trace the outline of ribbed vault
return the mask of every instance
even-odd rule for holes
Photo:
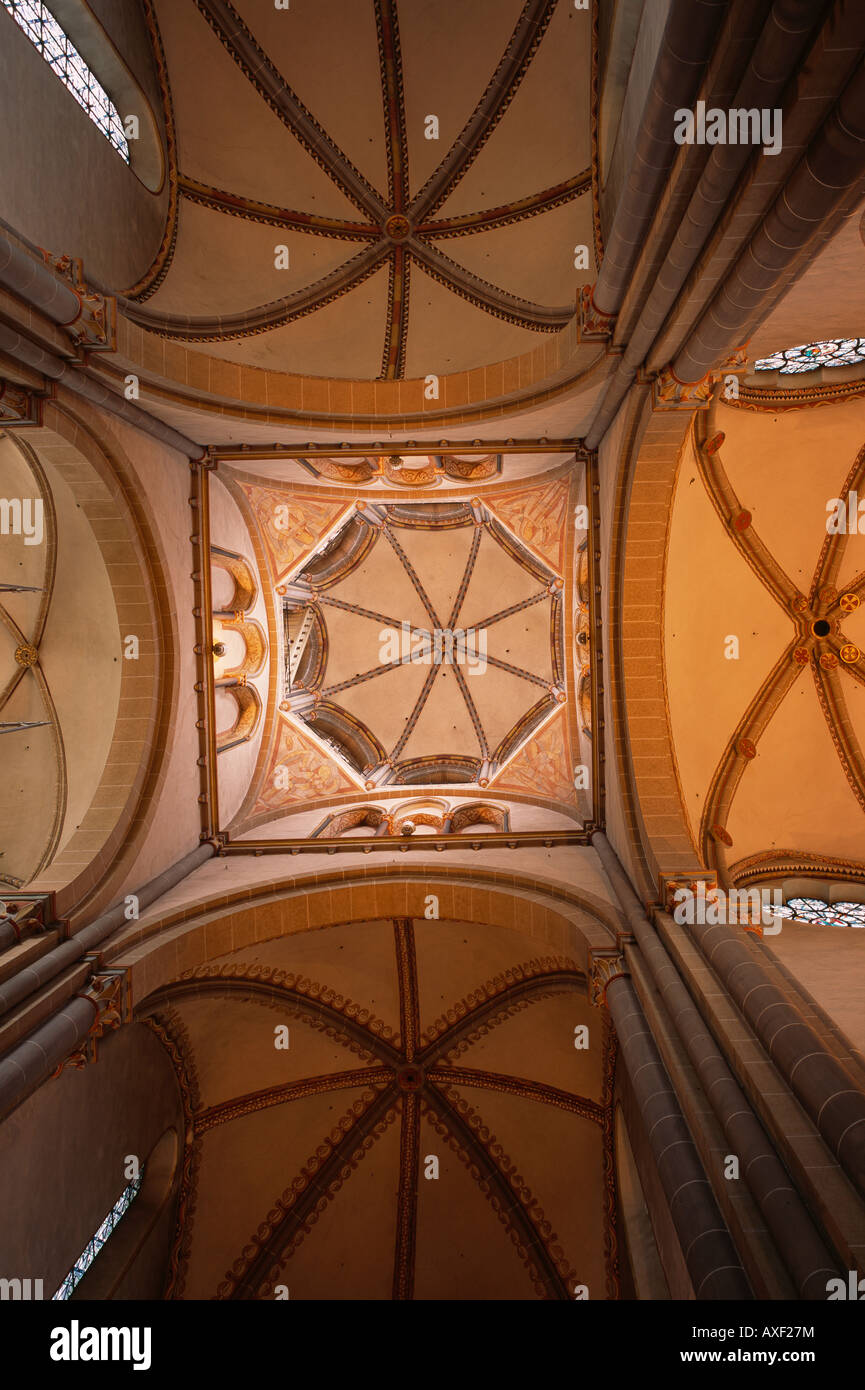
[[[709,413],[696,416],[694,436],[683,452],[672,515],[666,598],[666,643],[671,721],[684,799],[700,857],[724,877],[748,873],[755,863],[809,867],[818,873],[839,859],[861,866],[865,784],[865,670],[863,666],[865,577],[860,537],[846,525],[850,499],[865,492],[865,455],[861,443],[861,413],[856,400],[788,409],[751,399],[746,391],[737,403],[718,401]],[[710,700],[715,715],[710,723],[694,715]],[[829,529],[837,505],[845,513],[845,527]],[[685,568],[691,580],[688,593],[682,584]]]
[[[617,1286],[610,1106],[614,1056],[601,1016],[585,1004],[583,977],[570,957],[539,956],[514,930],[400,918],[331,928],[310,937],[239,951],[191,971],[147,1001],[149,1020],[171,1053],[187,1098],[191,1138],[171,1292],[174,1297],[274,1298],[283,1284],[292,1299],[321,1297],[322,1278],[331,1281],[330,1296],[408,1299],[455,1296],[570,1299],[577,1283],[588,1284],[591,1298],[615,1296]],[[574,1046],[576,1024],[588,1025],[590,1044],[583,1052]],[[289,1024],[289,1048],[274,1050],[274,1030]],[[259,1165],[253,1158],[258,1141],[267,1144]]]
[[[449,0],[430,30],[428,17],[394,0],[331,0],[325,15],[292,9],[264,11],[249,0],[198,0],[180,5],[157,0],[154,11],[166,50],[167,78],[176,124],[178,170],[174,228],[151,277],[134,287],[124,309],[132,321],[164,337],[208,344],[231,359],[337,375],[389,379],[496,361],[565,326],[574,314],[574,244],[592,245],[587,109],[583,129],[573,117],[590,62],[590,25],[563,0],[490,0],[468,7]],[[333,318],[326,311],[338,301],[341,372],[334,368]],[[327,371],[313,366],[327,341]],[[549,258],[550,240],[559,243],[560,255]],[[186,59],[193,48],[199,58],[193,70]],[[290,188],[294,207],[279,201]],[[469,335],[465,348],[450,340]]]

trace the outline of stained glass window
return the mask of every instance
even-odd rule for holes
[[[818,341],[777,352],[766,358],[755,361],[755,369],[759,371],[777,370],[784,374],[802,373],[814,370],[819,367],[836,367],[852,365],[865,361],[865,338],[848,338],[837,340]]]
[[[84,1249],[54,1295],[52,1301],[64,1301],[69,1299],[73,1291],[85,1274],[140,1190],[143,1178],[143,1172],[127,1186]]]
[[[773,909],[773,915],[816,925],[865,928],[865,902],[839,902],[830,904],[824,900],[809,898],[794,898],[788,900],[784,906]]]
[[[129,148],[119,112],[54,17],[40,0],[0,0],[4,8],[8,11],[95,124],[102,132],[125,161],[129,163]]]

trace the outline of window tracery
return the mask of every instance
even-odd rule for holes
[[[811,898],[791,898],[781,907],[773,909],[775,915],[781,917],[820,926],[839,926],[855,928],[865,928],[865,903],[849,901],[830,903],[823,899]]]
[[[120,113],[60,25],[41,0],[0,0],[5,8],[79,104],[128,165],[130,161],[129,147]]]
[[[778,351],[765,358],[756,360],[755,371],[778,371],[783,374],[792,374],[812,371],[820,367],[837,367],[853,365],[865,361],[865,337],[817,341]]]
[[[126,1187],[85,1247],[53,1296],[52,1301],[67,1301],[73,1292],[140,1191],[143,1180],[143,1172]]]

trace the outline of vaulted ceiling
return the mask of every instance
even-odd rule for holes
[[[33,878],[62,848],[87,815],[109,752],[119,703],[121,682],[120,637],[112,587],[103,555],[77,500],[82,485],[97,494],[98,485],[80,454],[39,432],[38,448],[11,434],[0,434],[0,498],[4,499],[0,545],[0,729],[5,789],[0,807],[0,881],[17,887]]]
[[[125,305],[128,318],[162,336],[206,345],[207,353],[244,363],[315,376],[389,379],[461,371],[529,351],[572,319],[577,286],[592,272],[575,270],[575,246],[591,247],[589,78],[592,36],[588,16],[562,0],[440,0],[435,6],[383,0],[296,0],[284,9],[243,0],[156,0],[175,128],[178,204],[176,231],[156,271]]]
[[[827,531],[833,500],[865,492],[861,399],[826,403],[826,387],[809,388],[805,379],[795,378],[799,400],[757,401],[745,390],[738,401],[717,402],[683,451],[671,519],[665,606],[667,681],[671,724],[683,798],[701,860],[739,875],[757,864],[839,870],[843,863],[865,869],[862,826],[865,797],[865,541],[860,533]]]
[[[616,1296],[618,1276],[612,1205],[612,1043],[573,959],[539,952],[536,941],[512,928],[400,919],[338,925],[236,951],[189,972],[150,1000],[151,1023],[170,1048],[186,1099],[192,1142],[184,1182],[170,1296],[191,1298],[390,1299],[603,1299]],[[577,1046],[582,1026],[590,1045]]]
[[[592,779],[575,777],[575,767],[592,764],[591,657],[585,518],[579,515],[585,487],[583,465],[571,458],[533,479],[478,483],[460,493],[365,492],[360,497],[326,482],[299,487],[239,472],[219,472],[245,517],[269,599],[270,646],[279,657],[268,697],[272,712],[241,818],[243,828],[284,815],[381,794],[386,785],[441,787],[457,784],[582,820],[592,818]],[[306,643],[289,674],[288,651],[306,621]]]
[[[425,761],[435,766],[459,761],[465,782],[478,780],[484,763],[505,761],[565,696],[562,651],[561,578],[532,558],[489,513],[462,503],[445,508],[389,506],[366,532],[367,547],[349,572],[317,593],[327,647],[327,661],[316,694],[368,732],[381,761],[388,759],[402,772],[420,771]]]

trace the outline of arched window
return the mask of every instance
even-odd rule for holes
[[[84,1276],[141,1189],[143,1178],[143,1171],[138,1177],[128,1184],[84,1249],[54,1295],[52,1301],[64,1301],[69,1299],[78,1284]]]
[[[865,902],[844,901],[831,903],[822,899],[810,898],[791,898],[781,907],[772,909],[774,915],[814,925],[865,928]]]
[[[130,153],[120,114],[104,89],[54,17],[40,0],[0,0],[43,57],[95,124],[103,133],[128,165],[130,161]]]
[[[774,353],[770,356],[756,361],[755,371],[779,371],[783,374],[790,374],[808,372],[821,367],[839,367],[853,365],[865,361],[865,338],[847,338],[838,340],[818,341],[794,347]]]

